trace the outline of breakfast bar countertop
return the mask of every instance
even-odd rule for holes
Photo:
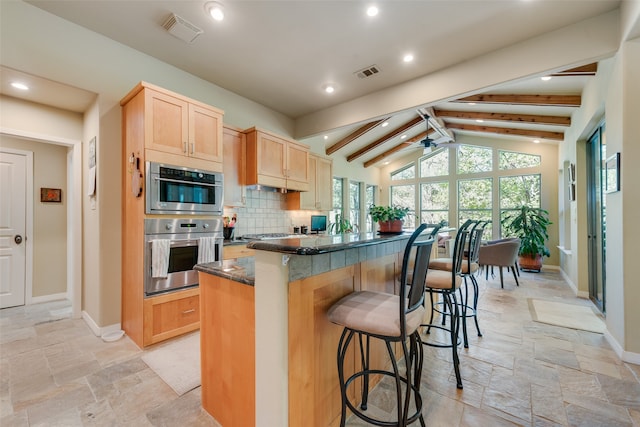
[[[253,286],[255,281],[255,264],[254,257],[245,257],[241,258],[224,260],[221,265],[218,263],[208,263],[198,264],[194,266],[194,270],[229,279],[233,281]]]
[[[288,254],[303,255],[315,255],[374,245],[396,241],[402,241],[408,239],[411,233],[409,232],[383,234],[368,232],[361,233],[349,233],[333,235],[305,235],[305,237],[293,237],[271,240],[262,240],[252,241],[247,244],[247,248]]]

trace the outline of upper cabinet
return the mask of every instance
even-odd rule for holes
[[[223,130],[223,144],[224,162],[223,166],[224,184],[224,206],[245,206],[246,202],[245,178],[246,174],[245,159],[246,161],[246,135],[241,131],[225,126]]]
[[[223,112],[215,108],[152,85],[143,82],[139,85],[122,101],[123,105],[135,98],[143,97],[140,114],[144,131],[145,158],[148,160],[192,167],[215,171],[222,171],[223,148],[222,144]]]
[[[262,130],[252,128],[245,131],[247,139],[247,176],[247,186],[256,184],[298,191],[309,191],[310,187],[309,182],[310,175],[309,164],[309,147],[304,144],[278,136]]]
[[[287,209],[294,210],[302,209],[311,210],[321,210],[325,211],[333,209],[332,202],[332,160],[328,158],[319,156],[310,152],[309,159],[310,187],[309,192],[291,193],[287,193]]]

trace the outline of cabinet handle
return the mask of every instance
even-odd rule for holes
[[[191,143],[190,146],[191,144],[191,154],[193,155],[195,152],[195,143]]]
[[[195,312],[195,309],[188,309],[190,310],[186,310],[181,313],[184,314],[186,314],[184,315],[189,314]]]
[[[184,147],[183,151],[186,155],[188,151],[188,142],[185,141],[184,143]]]

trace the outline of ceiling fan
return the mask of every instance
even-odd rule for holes
[[[453,138],[443,130],[438,127],[432,126],[433,128],[440,136],[434,139],[429,137],[429,124],[432,119],[429,115],[417,110],[417,113],[424,119],[426,126],[426,134],[425,138],[411,145],[411,148],[421,147],[423,150],[423,154],[426,154],[437,148],[443,148],[443,146],[450,147],[455,147],[459,145],[455,143]]]

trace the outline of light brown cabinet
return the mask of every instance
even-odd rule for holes
[[[248,249],[245,244],[241,245],[225,245],[223,249],[223,260],[255,256],[255,249]]]
[[[172,293],[150,298],[144,299],[144,315],[145,319],[144,338],[144,345],[146,346],[192,331],[199,329],[200,325],[200,290],[196,288],[180,292]]]
[[[222,171],[223,152],[222,135],[223,112],[217,109],[152,85],[141,83],[134,91],[134,96],[143,96],[142,109],[138,114],[143,123],[145,155],[147,161],[154,161],[215,171]]]
[[[239,130],[225,126],[223,130],[223,155],[225,160],[223,164],[224,186],[224,206],[245,206],[246,202],[246,191],[245,187],[246,177],[246,169],[245,165],[246,159],[246,135]]]
[[[136,172],[130,160],[138,159],[142,172],[146,161],[153,161],[214,171],[222,171],[223,148],[222,143],[222,111],[142,81],[122,99],[123,152],[122,187],[122,305],[121,324],[127,335],[141,348],[199,328],[199,287],[145,298],[143,286],[144,280],[144,242],[145,196],[132,188],[139,188],[140,184],[133,185]]]
[[[332,209],[332,191],[333,187],[332,182],[332,160],[312,153],[309,154],[309,172],[310,178],[309,187],[309,191],[303,192],[287,193],[287,209],[292,210],[306,209],[309,210],[320,210],[327,211]]]
[[[304,144],[284,138],[266,131],[252,128],[245,131],[247,138],[247,185],[261,185],[298,191],[309,191],[309,179],[310,175],[309,168],[309,147]]]

